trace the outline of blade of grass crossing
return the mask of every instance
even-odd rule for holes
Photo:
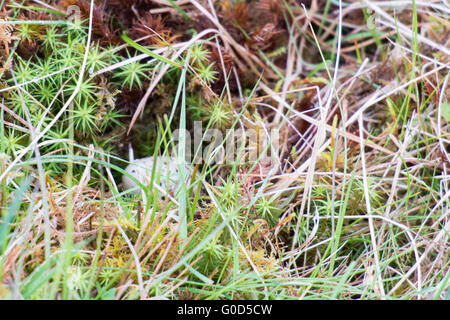
[[[179,220],[181,224],[180,229],[180,235],[181,239],[185,239],[187,236],[187,191],[186,182],[187,178],[186,165],[186,146],[185,142],[186,138],[186,87],[185,83],[186,81],[186,77],[187,65],[190,58],[190,49],[187,54],[186,62],[186,66],[183,70],[179,81],[183,83],[182,97],[180,115],[179,136],[179,140],[177,160],[179,177],[181,188],[179,192],[179,196],[178,200],[179,204]]]
[[[148,49],[140,45],[131,39],[125,34],[123,34],[121,38],[131,46],[137,50],[149,55],[150,56],[162,62],[164,62],[172,65],[179,68],[183,68],[183,66],[164,57],[151,51]]]

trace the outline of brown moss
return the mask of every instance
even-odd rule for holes
[[[141,42],[145,45],[166,45],[173,42],[179,35],[173,33],[171,28],[167,27],[165,20],[161,15],[154,15],[150,13],[146,12],[142,17],[133,20],[133,23],[130,32],[135,38],[140,38],[147,37]]]

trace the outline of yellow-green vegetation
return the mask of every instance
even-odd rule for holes
[[[449,9],[445,2],[400,2],[317,0],[312,8],[293,0],[245,0],[168,2],[143,0],[127,1],[60,0],[48,2],[25,0],[0,0],[0,299],[449,299],[450,168]],[[139,180],[126,170],[132,149],[136,158],[153,156],[176,162],[177,181],[189,181],[178,188],[158,188],[163,169]],[[249,133],[248,139],[236,144],[233,157],[223,162],[215,161],[222,150],[229,151],[230,142],[240,140],[232,132]],[[123,174],[136,181],[140,192],[125,190],[121,185]],[[178,132],[191,134],[193,145],[178,141]],[[205,153],[194,144],[194,137],[208,147]],[[195,158],[191,173],[182,161]],[[194,131],[201,122],[202,132]]]

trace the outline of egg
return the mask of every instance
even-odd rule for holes
[[[125,170],[128,174],[123,174],[122,181],[123,189],[127,190],[135,188],[134,193],[140,193],[141,189],[137,183],[130,178],[130,175],[147,187],[151,180],[153,168],[156,164],[154,182],[157,182],[158,172],[160,173],[159,180],[159,186],[166,191],[175,193],[182,184],[180,182],[179,170],[177,160],[175,157],[160,156],[155,157],[151,156],[149,157],[134,160],[127,166]],[[192,172],[192,168],[190,164],[184,163],[187,174],[186,181],[183,181],[183,184],[187,182]]]

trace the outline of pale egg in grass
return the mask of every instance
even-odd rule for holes
[[[135,181],[130,178],[130,175],[141,183],[146,186],[149,186],[152,176],[153,167],[156,165],[153,182],[155,185],[159,178],[158,187],[175,195],[183,184],[187,185],[193,170],[190,164],[184,163],[186,181],[180,181],[179,167],[177,162],[177,158],[166,156],[152,156],[143,158],[132,160],[125,170],[128,174],[123,174],[122,181],[123,189],[126,190],[134,189],[133,193],[140,193],[142,189],[140,187]]]

